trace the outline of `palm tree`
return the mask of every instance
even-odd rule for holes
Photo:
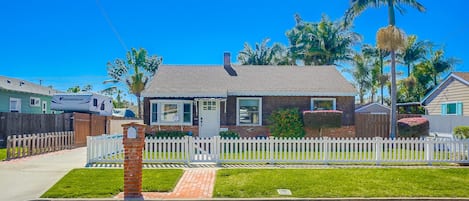
[[[364,97],[367,92],[371,90],[372,90],[372,73],[370,68],[369,63],[364,55],[357,52],[353,58],[353,69],[345,70],[352,74],[355,84],[358,88],[359,97],[360,101],[360,104],[364,104]]]
[[[288,38],[291,46],[290,49],[294,60],[299,59],[303,61],[305,65],[335,65],[341,61],[351,61],[354,53],[352,46],[361,40],[361,38],[357,33],[353,32],[347,27],[342,26],[342,21],[336,21],[334,22],[330,21],[328,17],[324,15],[319,23],[304,22],[298,14],[295,16],[296,24],[293,29],[286,32]]]
[[[288,63],[287,58],[287,49],[283,45],[279,43],[274,43],[271,47],[267,46],[271,39],[267,38],[260,43],[255,43],[255,50],[247,43],[244,44],[244,48],[239,53],[237,58],[239,62],[243,65],[285,65]]]
[[[406,10],[400,5],[406,5],[414,8],[421,12],[425,12],[425,7],[416,0],[351,0],[351,7],[346,11],[345,16],[345,21],[344,25],[349,26],[355,17],[359,15],[366,9],[370,7],[375,8],[386,6],[388,7],[388,21],[390,26],[395,27],[395,9],[399,11],[402,15]],[[396,83],[395,62],[396,58],[395,51],[391,49],[391,106],[390,137],[394,139],[396,132],[397,117],[396,104],[396,94],[397,96],[396,87]]]
[[[432,52],[431,57],[428,62],[429,68],[430,73],[433,80],[434,87],[438,86],[438,79],[442,74],[447,72],[453,69],[454,65],[460,63],[460,60],[455,58],[444,58],[444,50],[441,49],[434,52]]]
[[[141,117],[141,93],[145,88],[150,78],[154,76],[158,68],[162,61],[162,57],[157,57],[156,55],[148,57],[145,49],[141,48],[138,50],[132,47],[131,51],[128,51],[126,57],[126,61],[119,59],[115,59],[114,63],[108,62],[107,67],[108,74],[112,79],[104,82],[119,83],[117,82],[125,83],[129,89],[129,92],[137,97],[138,113],[138,117]]]
[[[398,55],[402,61],[405,66],[407,66],[407,74],[409,78],[411,75],[411,70],[416,62],[417,62],[425,58],[428,52],[428,50],[431,46],[431,43],[428,41],[417,41],[417,36],[415,35],[411,35],[407,37],[407,38],[404,49],[402,53]]]
[[[388,51],[377,48],[377,47],[366,44],[361,47],[363,53],[365,57],[367,57],[371,59],[375,66],[379,68],[379,75],[376,71],[376,76],[375,76],[377,80],[376,83],[380,85],[381,97],[381,104],[384,104],[384,84],[388,81],[388,77],[384,74],[384,62],[386,58],[387,57],[388,57],[390,53]]]
[[[67,92],[74,93],[79,93],[81,90],[80,86],[76,85],[78,86],[71,87],[67,89]]]

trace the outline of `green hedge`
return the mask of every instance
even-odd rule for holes
[[[415,137],[428,136],[429,134],[429,121],[425,118],[419,117],[415,117],[413,118],[405,118],[398,120],[397,125],[399,137]]]
[[[305,132],[303,128],[303,123],[301,118],[301,114],[297,108],[291,108],[287,109],[280,109],[275,111],[270,115],[269,120],[270,124],[269,128],[272,136],[277,137],[286,137],[301,138],[305,136]]]
[[[183,137],[188,135],[190,133],[187,131],[156,131],[158,132],[146,133],[145,132],[145,137],[149,137],[166,138],[178,138]]]
[[[459,126],[455,127],[453,131],[454,131],[455,138],[456,137],[461,139],[465,139],[469,138],[469,126]]]
[[[240,138],[240,136],[237,132],[233,131],[229,131],[230,130],[226,131],[221,131],[219,134],[221,138],[236,139]]]
[[[342,115],[343,115],[342,111],[332,110],[326,110],[324,111],[304,111],[303,114],[303,118],[304,126],[308,128],[314,128],[318,129],[325,128],[340,128],[342,124]]]

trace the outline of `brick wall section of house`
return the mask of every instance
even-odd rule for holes
[[[297,108],[301,111],[310,110],[311,104],[311,98],[315,97],[305,96],[266,96],[262,98],[262,125],[269,125],[268,119],[271,113],[276,110],[280,108]],[[337,97],[331,97],[336,99],[336,109],[342,111],[344,115],[343,114],[342,124],[346,126],[354,125],[354,117],[355,103],[354,105],[355,98],[352,96],[341,96]],[[236,105],[237,97],[231,96],[227,98],[227,103],[226,114],[224,114],[227,118],[220,122],[223,125],[236,125]]]
[[[159,131],[183,131],[192,132],[193,137],[194,136],[198,136],[199,129],[197,125],[191,126],[181,126],[173,125],[175,126],[163,125],[150,125],[152,126],[147,126],[146,133],[155,133]]]

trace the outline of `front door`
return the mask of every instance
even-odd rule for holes
[[[199,101],[199,137],[211,137],[219,135],[220,125],[219,101],[215,100],[203,100]]]

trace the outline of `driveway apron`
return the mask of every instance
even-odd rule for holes
[[[19,159],[1,162],[0,163],[0,200],[17,201],[15,200],[21,201],[34,199],[39,197],[53,185],[69,171],[74,168],[84,167],[86,163],[86,147],[76,148],[78,149],[67,150]]]

